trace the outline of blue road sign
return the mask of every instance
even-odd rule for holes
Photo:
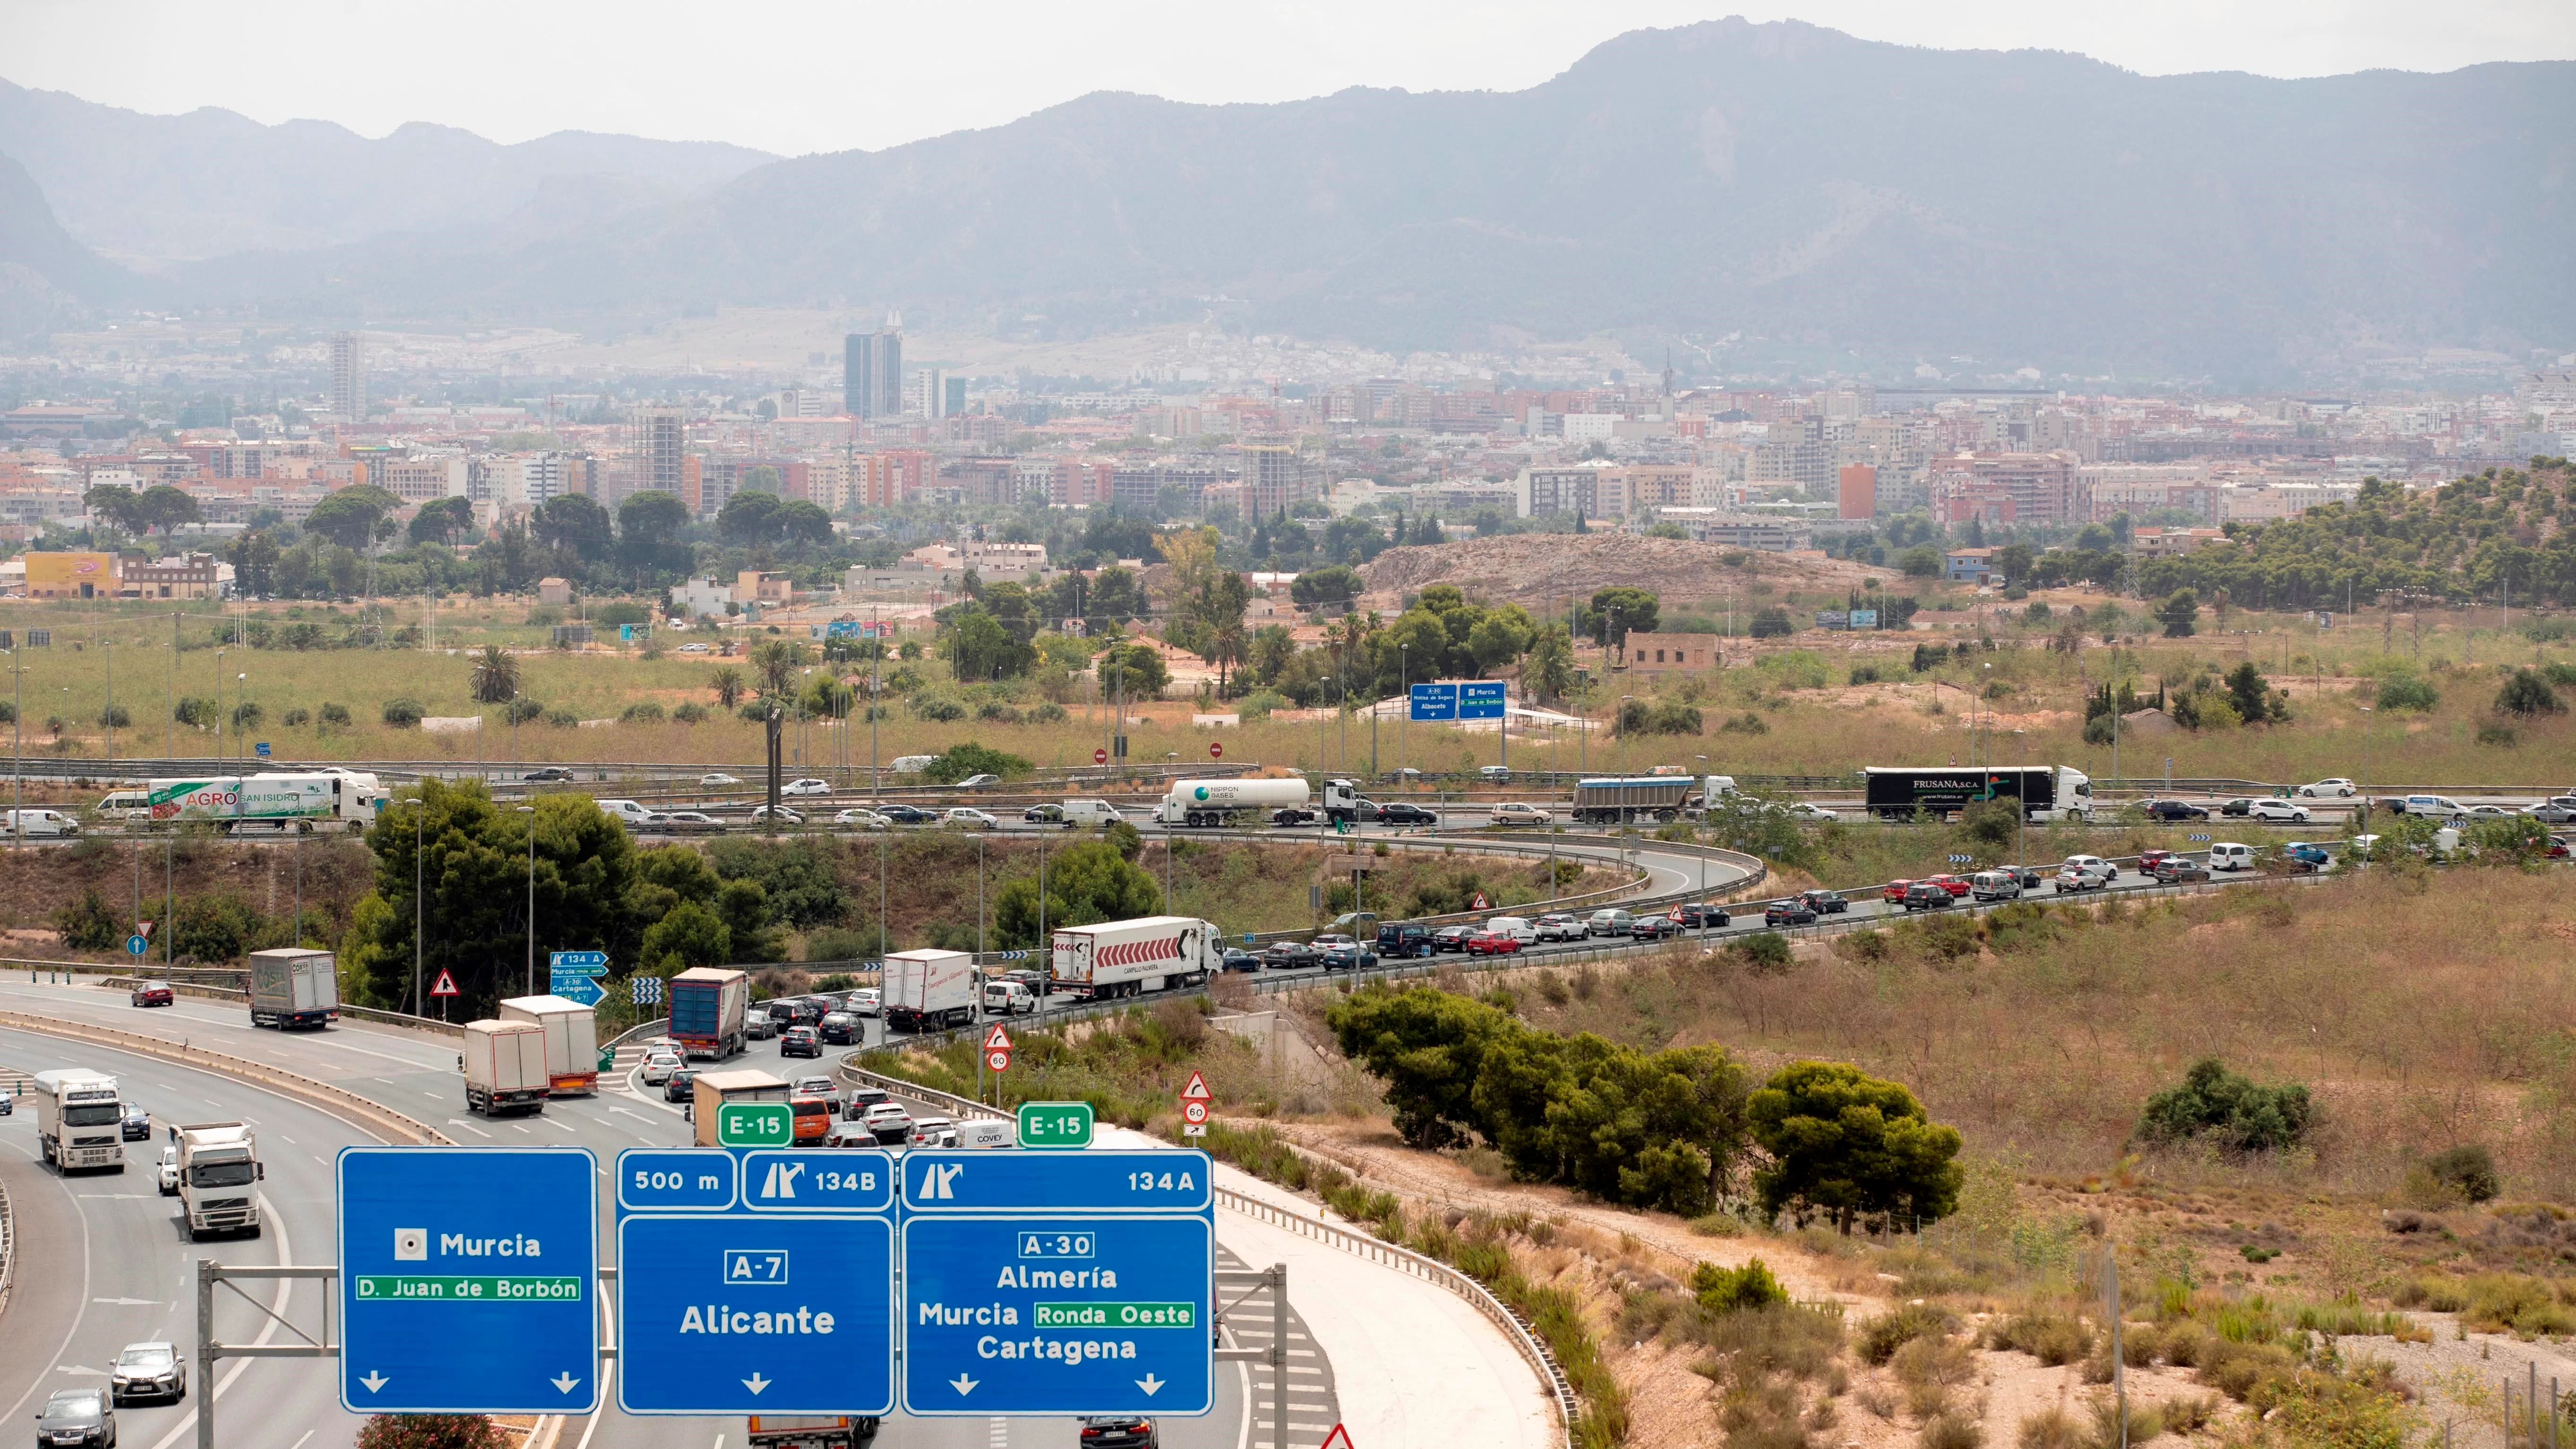
[[[663,983],[660,977],[640,974],[630,978],[630,991],[632,1003],[636,1005],[659,1004],[663,998]]]
[[[271,758],[271,747],[269,742],[261,741],[255,743],[255,752],[257,757],[263,759]]]
[[[619,1261],[652,1267],[625,1280],[619,1302],[619,1405],[631,1415],[793,1414],[883,1414],[892,1410],[895,1326],[892,1158],[877,1151],[729,1151],[722,1149],[639,1149],[620,1153],[617,1172]]]
[[[593,1154],[582,1148],[350,1147],[338,1154],[342,1403],[355,1413],[589,1413],[597,1407],[597,1168]]]
[[[1416,721],[1442,721],[1458,718],[1459,697],[1457,684],[1426,683],[1412,685],[1409,694],[1409,719]]]
[[[1143,1413],[1195,1416],[1211,1408],[1213,1225],[1209,1160],[1203,1152],[1158,1150],[1030,1155],[917,1151],[903,1158],[903,1400],[908,1412],[928,1416]]]
[[[609,960],[604,951],[552,951],[549,958],[550,971],[558,976],[567,973],[596,977],[605,973]]]
[[[1500,719],[1504,717],[1506,704],[1504,683],[1500,681],[1465,682],[1459,686],[1458,718],[1463,719]]]
[[[147,953],[149,944],[147,938],[141,934],[133,934],[126,939],[125,948],[130,955],[141,957]]]
[[[560,972],[551,974],[549,991],[553,995],[586,1006],[595,1006],[605,994],[598,981],[593,977]]]

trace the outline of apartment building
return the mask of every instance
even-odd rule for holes
[[[1974,521],[1990,524],[2061,524],[2085,520],[2087,510],[2079,505],[2075,473],[2067,456],[2056,454],[1962,452],[1934,462],[1929,479],[1931,513],[1936,522],[1954,526]]]
[[[1625,636],[1624,655],[1629,675],[1651,677],[1683,672],[1696,672],[1723,667],[1720,635],[1708,634],[1634,631]]]

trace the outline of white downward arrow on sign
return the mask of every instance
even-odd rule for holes
[[[582,1381],[578,1378],[570,1375],[568,1371],[564,1371],[550,1381],[562,1392],[568,1394]]]
[[[1150,1372],[1144,1379],[1135,1381],[1140,1389],[1150,1397],[1158,1391],[1166,1383]]]
[[[962,1373],[957,1379],[950,1381],[951,1385],[963,1396],[969,1394],[977,1385],[977,1381]]]
[[[754,1375],[747,1379],[741,1381],[749,1391],[755,1395],[759,1394],[772,1382],[761,1375],[756,1369]]]
[[[371,1370],[370,1374],[360,1380],[371,1392],[378,1391],[391,1380],[379,1372]]]

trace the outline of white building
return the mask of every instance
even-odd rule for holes
[[[732,596],[732,586],[712,578],[693,578],[669,589],[670,602],[693,617],[724,617]]]

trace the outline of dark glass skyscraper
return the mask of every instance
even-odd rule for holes
[[[851,416],[864,419],[899,415],[903,411],[902,388],[901,332],[891,325],[878,332],[848,334],[845,340],[845,411]]]

